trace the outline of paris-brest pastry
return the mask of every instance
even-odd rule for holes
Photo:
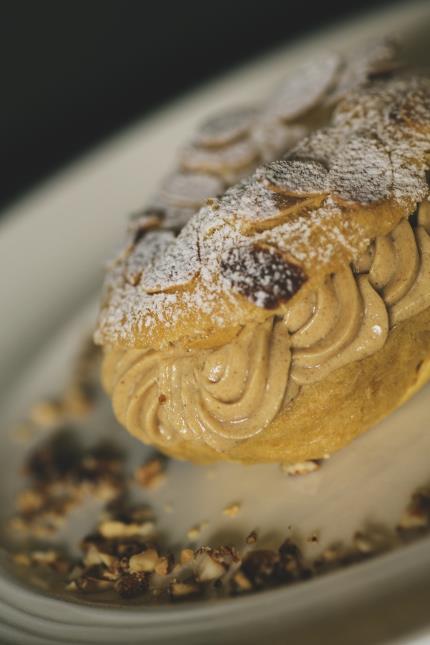
[[[430,164],[430,79],[394,70],[381,47],[378,55],[355,64],[333,55],[320,60],[322,72],[311,70],[290,79],[265,107],[222,116],[205,124],[180,157],[180,168],[164,185],[151,206],[132,220],[126,247],[109,268],[96,335],[104,350],[102,377],[118,420],[136,437],[175,457],[201,462],[223,459],[241,462],[299,462],[333,453],[402,404],[430,378],[430,211],[428,175]]]

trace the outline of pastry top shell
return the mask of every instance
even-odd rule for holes
[[[238,327],[283,312],[292,299],[296,301],[320,284],[328,274],[337,271],[358,257],[375,237],[387,234],[429,194],[426,176],[430,160],[430,80],[424,77],[396,76],[385,80],[375,80],[347,93],[337,106],[328,127],[313,132],[282,159],[259,167],[253,174],[231,188],[220,198],[211,199],[191,218],[178,235],[161,229],[162,223],[155,214],[141,218],[132,233],[127,248],[113,264],[108,274],[96,337],[98,343],[111,346],[162,348],[175,341],[187,346],[222,344],[237,332]]]

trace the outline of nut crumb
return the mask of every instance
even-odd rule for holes
[[[209,548],[207,549],[202,549],[197,552],[194,559],[195,571],[196,578],[198,581],[205,582],[217,580],[223,576],[226,570],[226,566],[224,562],[219,560],[216,552]]]
[[[34,404],[30,411],[30,419],[36,426],[44,428],[49,428],[53,427],[63,420],[64,414],[64,409],[59,401],[49,400],[43,400],[45,401],[40,401]]]
[[[172,554],[168,554],[170,555],[160,557],[157,562],[154,569],[157,574],[161,576],[166,576],[171,572],[174,565],[174,559]]]
[[[232,518],[236,517],[239,513],[241,508],[241,504],[236,502],[230,504],[223,509],[223,513],[224,515]]]
[[[139,553],[132,555],[129,561],[129,568],[132,573],[144,572],[148,573],[154,571],[159,560],[159,555],[156,549],[150,548]]]
[[[159,457],[155,457],[150,459],[136,469],[134,477],[136,481],[141,487],[154,490],[160,487],[165,482],[166,478],[165,470],[166,466],[166,459]]]
[[[26,567],[31,565],[31,561],[30,557],[28,553],[22,552],[24,553],[16,553],[12,555],[12,558],[15,563],[21,566],[26,566]]]
[[[147,537],[153,534],[155,530],[155,526],[153,522],[149,521],[143,522],[142,524],[132,523],[127,524],[123,522],[114,520],[108,520],[101,523],[99,527],[99,530],[102,536],[108,539],[125,538],[139,536]]]
[[[188,583],[184,582],[172,582],[169,588],[170,594],[174,599],[178,599],[187,597],[194,596],[200,592],[200,588],[197,584],[192,582]]]
[[[252,584],[242,571],[239,571],[234,575],[233,580],[238,590],[243,591],[249,591],[253,589]]]
[[[194,553],[192,549],[191,549],[186,548],[181,550],[180,555],[180,563],[183,565],[189,564],[193,559],[194,555]]]
[[[187,532],[187,536],[190,541],[195,541],[199,538],[202,531],[208,526],[208,523],[209,522],[205,521],[190,528]]]
[[[282,471],[286,474],[290,476],[297,476],[304,475],[317,471],[321,466],[321,460],[310,460],[294,464],[281,464]]]
[[[256,543],[258,538],[257,534],[258,533],[254,530],[250,532],[246,538],[246,544],[251,545],[255,544]]]

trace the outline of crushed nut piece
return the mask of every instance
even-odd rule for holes
[[[282,464],[282,471],[286,474],[290,476],[295,476],[304,475],[317,471],[321,466],[321,460],[310,460],[294,464]]]
[[[246,544],[251,545],[255,544],[257,541],[257,532],[254,530],[250,532],[246,538]]]
[[[16,553],[12,555],[12,557],[15,563],[21,566],[29,566],[31,565],[31,561],[30,557],[28,553]]]
[[[226,570],[226,565],[217,559],[216,554],[211,548],[206,550],[199,550],[195,557],[194,564],[196,578],[198,581],[205,582],[219,579],[223,576]]]
[[[430,491],[426,490],[422,490],[417,492],[413,495],[410,503],[401,518],[397,528],[399,532],[418,531],[430,528]]]
[[[227,506],[223,509],[223,514],[229,517],[233,518],[237,516],[241,508],[241,504],[236,502],[237,503],[232,503]]]
[[[138,536],[147,537],[154,534],[155,528],[153,522],[148,521],[141,524],[133,523],[127,524],[123,522],[112,520],[103,522],[99,527],[99,530],[102,536],[108,539],[124,538]]]
[[[37,426],[45,428],[53,427],[63,421],[64,417],[64,409],[59,401],[47,400],[43,401],[40,401],[34,404],[30,411],[30,420]]]
[[[172,570],[174,563],[174,559],[172,554],[168,554],[170,555],[160,557],[157,562],[155,566],[155,571],[158,575],[163,576],[167,576]]]
[[[187,549],[182,549],[180,553],[180,564],[185,565],[189,563],[193,560],[194,554],[193,549],[189,549],[185,548]]]
[[[156,549],[150,548],[131,556],[129,563],[129,568],[132,573],[143,572],[151,572],[155,570],[157,562],[159,561],[159,555]]]
[[[115,582],[115,589],[122,598],[132,598],[144,592],[147,588],[147,579],[145,573],[133,573],[129,574],[124,574]]]
[[[181,599],[196,595],[200,592],[200,588],[196,583],[190,582],[172,582],[169,588],[170,594],[173,599]]]
[[[307,538],[307,542],[313,543],[317,543],[319,542],[319,538],[318,533],[315,532]]]
[[[238,571],[233,577],[233,581],[239,591],[248,591],[252,589],[252,585],[250,581],[245,575],[242,571]]]
[[[150,459],[142,465],[137,468],[135,472],[135,479],[138,484],[144,488],[155,489],[165,482],[166,478],[165,472],[166,466],[166,459],[161,457],[155,457]]]
[[[190,528],[187,532],[187,536],[190,541],[195,541],[199,538],[202,531],[204,529],[208,526],[208,522],[201,522],[201,523],[194,526]]]

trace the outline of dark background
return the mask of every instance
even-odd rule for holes
[[[0,73],[1,83],[0,106],[0,208],[5,206],[42,179],[123,126],[204,80],[272,47],[292,40],[313,29],[382,4],[395,4],[381,0],[297,0],[293,1],[261,0],[257,2],[238,0],[163,1],[127,0],[0,0]]]

